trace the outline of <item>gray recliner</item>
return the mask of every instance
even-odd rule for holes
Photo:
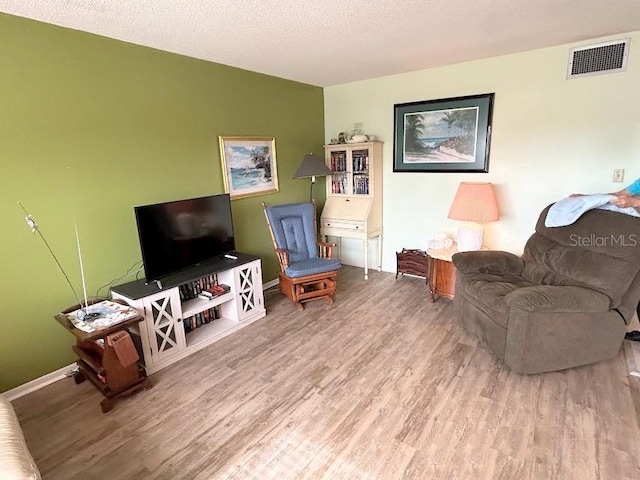
[[[626,325],[632,317],[640,299],[640,219],[615,212],[596,209],[588,211],[573,224],[564,227],[546,228],[544,222],[549,206],[540,215],[534,233],[527,242],[522,257],[499,251],[481,251],[457,253],[452,257],[457,273],[454,307],[455,314],[465,329],[473,334],[511,369],[519,373],[529,374],[566,369],[609,359],[617,355],[625,335]]]

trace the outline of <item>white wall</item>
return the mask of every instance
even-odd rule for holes
[[[374,134],[384,142],[383,177],[384,232],[383,251],[383,270],[395,272],[395,252],[403,248],[426,248],[428,239],[440,230],[455,238],[457,223],[446,218],[459,181],[485,181],[494,183],[502,219],[485,227],[485,245],[519,254],[533,230],[540,211],[547,205],[573,192],[606,192],[620,190],[640,175],[640,31],[584,42],[330,87],[325,88],[325,129],[327,142],[341,131],[352,131],[354,122],[361,122],[365,133]],[[394,104],[487,93],[495,92],[489,173],[393,173],[393,146]],[[565,79],[570,48],[625,37],[632,37],[627,72],[570,80]],[[361,241],[343,240],[342,262],[354,265],[363,265]],[[624,183],[612,182],[613,168],[625,168]],[[374,265],[375,242],[370,257]]]

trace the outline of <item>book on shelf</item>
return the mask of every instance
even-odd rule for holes
[[[232,288],[228,285],[224,284],[216,284],[204,290],[203,291],[202,293],[211,295],[212,297],[216,297],[228,293],[231,289]]]
[[[185,329],[185,333],[188,333],[204,325],[212,322],[217,319],[221,319],[221,308],[219,305],[203,311],[193,315],[183,320],[184,327]]]
[[[187,301],[196,298],[206,299],[202,294],[210,297],[208,292],[217,285],[217,278],[215,274],[205,276],[179,286],[180,301]]]
[[[211,300],[227,293],[231,290],[230,286],[222,284],[214,285],[208,288],[201,291],[196,297],[203,300]]]

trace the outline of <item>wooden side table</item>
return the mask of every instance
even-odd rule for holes
[[[136,325],[144,318],[140,315],[129,319],[109,327],[89,333],[81,331],[73,326],[66,314],[79,308],[78,304],[53,317],[59,322],[59,324],[76,337],[76,343],[72,348],[77,357],[78,372],[74,375],[74,379],[77,384],[89,379],[105,397],[101,402],[101,409],[104,414],[113,408],[116,399],[129,395],[142,388],[147,389],[151,388],[152,384],[147,378],[144,368],[138,362],[125,366],[121,364],[114,349],[107,340],[107,336],[120,332]]]
[[[407,274],[425,278],[426,279],[429,274],[429,262],[430,258],[425,251],[416,249],[405,249],[403,248],[401,252],[396,252],[397,260],[397,265],[396,280],[399,274],[402,275]]]
[[[430,266],[428,280],[429,291],[432,303],[440,296],[453,300],[455,293],[456,270],[452,260],[453,253],[457,253],[457,246],[454,244],[451,248],[441,249],[428,249],[426,253],[430,258]]]

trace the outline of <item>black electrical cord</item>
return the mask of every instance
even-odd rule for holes
[[[137,274],[144,268],[139,264],[142,264],[142,260],[136,262],[127,270],[125,274],[112,280],[106,284],[98,288],[96,292],[96,297],[100,298],[99,297],[99,292],[106,287],[109,288],[115,283],[135,273],[137,279]],[[138,267],[134,272],[133,270],[137,267]]]

